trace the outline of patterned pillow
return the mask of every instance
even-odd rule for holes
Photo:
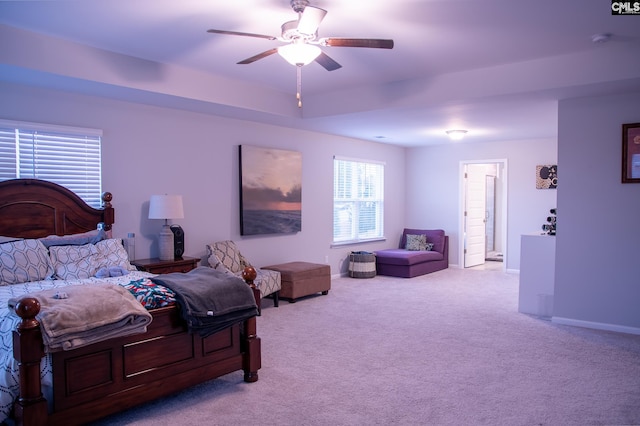
[[[234,242],[230,240],[217,242],[207,246],[209,253],[215,255],[216,259],[210,259],[209,264],[214,268],[219,269],[219,264],[217,268],[216,263],[221,263],[225,268],[234,274],[240,273],[246,265],[243,262],[238,249]]]
[[[124,246],[122,239],[118,238],[106,239],[95,244],[101,257],[101,267],[110,267],[119,266],[130,271],[134,271],[138,269],[130,264],[127,252]]]
[[[213,252],[213,248],[211,245],[207,245],[208,259],[208,263],[211,268],[224,272],[228,273],[232,273],[227,269]]]
[[[7,285],[47,279],[52,278],[54,271],[46,248],[40,241],[33,239],[26,239],[0,244],[0,285]]]
[[[421,251],[427,250],[426,236],[423,234],[406,234],[406,250],[415,251]]]
[[[106,239],[95,244],[87,244],[79,246],[51,246],[49,250],[55,273],[56,278],[65,280],[76,279],[82,279],[95,276],[98,271],[102,268],[116,267],[118,266],[130,271],[137,270],[129,263],[127,253],[120,239]]]
[[[50,255],[55,271],[55,278],[64,280],[88,278],[94,276],[100,268],[100,256],[96,245],[89,244],[78,246],[53,246],[49,248]]]

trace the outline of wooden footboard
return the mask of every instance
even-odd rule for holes
[[[15,308],[22,321],[14,333],[14,356],[19,363],[20,375],[20,395],[15,407],[16,424],[28,425],[63,424],[83,424],[226,374],[242,369],[247,382],[256,382],[261,364],[260,340],[256,333],[256,318],[251,318],[205,338],[189,333],[175,306],[152,310],[153,320],[146,334],[110,340],[74,350],[52,353],[54,391],[51,412],[41,390],[40,363],[44,355],[41,331],[36,317],[40,307],[36,299],[26,297]]]
[[[244,381],[257,382],[261,361],[260,340],[256,333],[256,318],[254,317],[205,338],[189,333],[177,307],[162,308],[151,311],[153,320],[146,333],[102,342],[74,350],[52,353],[53,375],[53,401],[46,401],[41,387],[40,364],[45,353],[40,326],[35,318],[41,308],[36,299],[24,297],[15,308],[22,321],[13,333],[13,354],[19,365],[20,389],[14,412],[16,423],[22,425],[71,424],[83,424],[128,408],[238,370],[244,370]],[[40,238],[52,235],[65,235],[112,228],[115,216],[111,193],[105,192],[102,197],[103,206],[98,209],[89,206],[78,196],[68,189],[54,183],[33,179],[15,179],[0,182],[0,235],[24,238]],[[255,278],[255,270],[247,270],[243,275],[247,284],[251,286],[258,306],[260,301],[259,292],[252,283]]]

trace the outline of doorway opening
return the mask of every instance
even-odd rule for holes
[[[461,199],[460,224],[460,250],[459,257],[464,268],[475,267],[490,262],[492,267],[495,262],[501,262],[501,269],[506,271],[507,235],[507,159],[493,160],[463,161],[460,164]]]

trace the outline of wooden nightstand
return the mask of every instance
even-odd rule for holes
[[[142,259],[131,261],[131,264],[135,266],[139,270],[146,271],[151,273],[158,274],[177,272],[188,272],[197,267],[200,260],[201,259],[183,256],[185,257],[169,260],[161,260],[157,258],[147,259]]]

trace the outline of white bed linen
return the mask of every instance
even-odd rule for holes
[[[4,421],[10,414],[13,404],[19,395],[19,373],[17,361],[13,357],[13,344],[12,331],[16,329],[20,319],[13,310],[8,309],[8,300],[12,298],[43,290],[81,284],[87,285],[106,282],[121,285],[125,285],[134,280],[154,276],[154,274],[140,271],[132,271],[128,274],[120,277],[102,278],[90,278],[74,280],[45,280],[5,286],[0,286],[0,422]],[[51,359],[48,355],[43,358],[41,365],[41,376],[44,396],[50,403],[52,399],[52,372]]]

